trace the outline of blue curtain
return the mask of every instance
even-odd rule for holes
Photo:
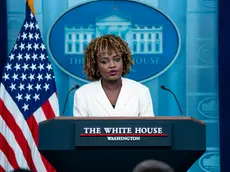
[[[1,0],[0,3],[0,78],[2,78],[2,74],[3,68],[5,64],[7,56],[7,25],[6,18],[7,20],[6,15],[6,0]]]
[[[219,11],[218,15],[219,25],[218,31],[219,41],[219,74],[219,94],[220,98],[219,107],[220,111],[219,115],[220,129],[220,156],[221,172],[229,171],[229,166],[230,144],[230,140],[228,136],[229,136],[230,128],[229,121],[230,123],[229,106],[230,91],[229,72],[230,61],[229,54],[229,48],[230,28],[229,17],[230,13],[229,10],[230,2],[227,0],[219,0]]]

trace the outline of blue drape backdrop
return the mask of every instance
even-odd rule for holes
[[[229,17],[230,13],[229,8],[230,2],[227,0],[219,0],[219,28],[218,26],[219,33],[218,31],[219,37],[219,95],[220,99],[219,106],[219,112],[220,134],[220,156],[221,172],[228,172],[229,170],[229,165],[230,145],[230,141],[229,137],[230,127],[229,123],[230,121],[229,108],[230,100],[229,102],[230,94],[229,73],[230,60],[229,55],[229,51],[230,27],[230,21]]]
[[[5,63],[7,55],[7,26],[6,19],[7,21],[6,14],[6,0],[1,0],[0,5],[0,78],[2,77],[2,73],[3,67]]]

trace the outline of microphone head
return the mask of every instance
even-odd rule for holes
[[[161,85],[161,89],[166,90],[167,88],[163,85]]]
[[[78,89],[80,87],[77,83],[74,87],[76,89]]]

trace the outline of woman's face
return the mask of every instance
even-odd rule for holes
[[[123,71],[123,62],[122,55],[119,53],[114,52],[116,51],[111,51],[111,53],[109,56],[108,53],[105,51],[104,50],[97,58],[97,67],[99,72],[100,72],[102,79],[112,81],[120,79],[122,75]]]

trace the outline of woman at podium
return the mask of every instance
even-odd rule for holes
[[[91,82],[82,86],[75,92],[74,97],[74,105],[73,110],[74,116],[104,116],[102,117],[111,116],[133,116],[154,116],[152,101],[149,89],[145,86],[133,80],[123,77],[130,72],[133,62],[130,50],[127,43],[118,36],[110,35],[105,35],[100,37],[96,38],[89,43],[85,50],[84,55],[84,71],[87,77]]]

